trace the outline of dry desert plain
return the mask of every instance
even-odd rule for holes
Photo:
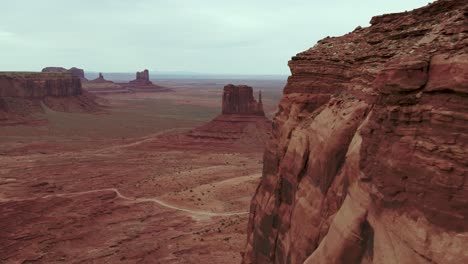
[[[263,148],[218,141],[208,142],[187,137],[184,133],[210,120],[220,113],[222,88],[228,82],[245,83],[263,91],[265,110],[270,118],[274,112],[284,84],[284,80],[161,80],[158,84],[171,88],[173,92],[110,94],[100,95],[105,106],[101,114],[63,113],[46,110],[47,123],[34,126],[0,126],[0,263],[239,263],[245,245],[249,203],[261,176]]]

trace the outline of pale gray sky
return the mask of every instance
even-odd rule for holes
[[[118,72],[132,72],[145,68],[155,71],[181,71],[220,74],[290,74],[286,63],[292,56],[314,45],[322,37],[343,35],[358,26],[367,26],[372,16],[387,13],[409,10],[426,5],[430,0],[259,0],[236,0],[232,1],[212,0],[17,0],[0,0],[0,70],[39,70],[46,66],[81,67],[89,71]]]

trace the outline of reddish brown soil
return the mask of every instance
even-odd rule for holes
[[[0,160],[1,174],[0,191],[0,239],[2,247],[0,257],[3,263],[20,263],[27,260],[40,260],[40,264],[61,261],[77,263],[100,261],[112,263],[120,260],[129,263],[140,261],[147,263],[239,263],[241,250],[244,244],[248,204],[260,176],[261,164],[261,153],[245,153],[234,151],[218,151],[199,145],[190,146],[186,144],[172,150],[158,147],[161,143],[165,145],[164,139],[148,138],[135,143],[72,152],[64,151],[48,154],[39,154],[3,156]]]
[[[194,139],[183,134],[189,129],[208,121],[219,111],[211,107],[178,105],[178,100],[130,97],[108,97],[110,113],[103,115],[77,114],[45,112],[51,123],[41,126],[0,127],[2,135],[0,142],[0,263],[220,263],[239,263],[245,243],[249,204],[261,174],[263,148],[244,148],[242,144]],[[177,113],[164,112],[157,107],[178,109]],[[184,111],[191,112],[194,116],[187,116]],[[211,101],[220,100],[214,96]]]

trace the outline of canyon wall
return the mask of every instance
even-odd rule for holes
[[[364,28],[359,27],[345,36],[322,39],[312,48],[293,57],[289,64],[292,74],[289,78],[273,122],[273,134],[267,145],[264,157],[263,176],[251,203],[247,242],[243,263],[468,263],[468,184],[466,179],[468,170],[468,3],[463,0],[439,0],[425,7],[408,12],[384,15],[372,18],[370,27]]]

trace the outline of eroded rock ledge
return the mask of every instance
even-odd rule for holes
[[[441,0],[422,8],[403,13],[385,15],[372,18],[370,28],[361,28],[341,37],[323,39],[312,48],[293,57],[289,64],[291,72],[273,124],[273,135],[265,150],[263,176],[252,202],[244,263],[467,263],[468,225],[467,143],[468,138],[468,4],[465,0]]]

